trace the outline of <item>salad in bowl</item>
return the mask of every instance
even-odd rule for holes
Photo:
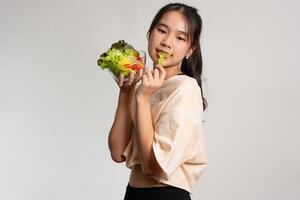
[[[98,58],[97,63],[103,70],[108,69],[111,73],[116,82],[121,73],[124,75],[124,81],[127,81],[131,72],[132,72],[137,76],[140,69],[144,70],[145,72],[146,53],[140,50],[136,50],[133,46],[127,43],[123,40],[119,40],[118,42],[113,43],[109,49],[105,52],[101,54],[99,60]],[[157,63],[162,64],[169,55],[163,52],[159,52],[159,57]]]
[[[134,49],[133,46],[127,43],[123,40],[121,40],[117,42],[112,44],[110,48],[105,52],[100,55],[100,57],[97,62],[98,66],[99,66],[103,69],[109,69],[109,70],[112,74],[115,80],[117,80],[120,74],[124,74],[124,81],[128,80],[130,72],[132,72],[137,75],[140,69],[141,69],[145,70],[146,54],[145,52],[138,50]]]

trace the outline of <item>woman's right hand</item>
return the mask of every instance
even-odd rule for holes
[[[124,74],[120,74],[118,80],[119,81],[116,81],[120,89],[121,90],[125,92],[130,91],[134,88],[137,82],[139,82],[139,81],[143,75],[143,69],[140,69],[138,72],[137,77],[135,71],[131,71],[128,77],[128,80],[124,81]]]

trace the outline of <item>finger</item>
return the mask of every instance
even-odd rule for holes
[[[134,76],[135,74],[132,70],[129,75],[128,85],[131,85],[134,79]]]
[[[153,71],[153,76],[154,80],[159,81],[160,77],[159,76],[159,69],[155,68]]]
[[[148,85],[149,84],[149,80],[147,74],[144,74],[142,77],[142,85]]]
[[[120,87],[122,87],[124,79],[124,74],[120,74],[119,77],[119,82],[118,83]]]
[[[150,69],[146,68],[144,69],[143,70],[141,79],[142,78],[143,78],[144,75],[147,76],[149,70]]]
[[[142,77],[143,73],[143,69],[140,69],[138,75],[139,73],[139,78]]]
[[[160,73],[166,73],[166,71],[162,65],[161,64],[158,64],[154,66],[162,72]]]
[[[149,69],[147,68],[146,68],[143,73],[146,74],[147,74]]]
[[[159,81],[164,81],[164,80],[166,76],[166,72],[162,65],[158,64],[156,66],[158,70],[159,68],[160,74],[159,79],[161,80]]]
[[[147,75],[149,83],[153,83],[154,80],[152,74],[152,70],[148,70]]]
[[[141,69],[138,71],[138,75],[137,82],[140,80],[143,75],[143,69]]]

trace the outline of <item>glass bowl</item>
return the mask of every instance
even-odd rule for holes
[[[138,63],[143,63],[144,67],[142,69],[144,73],[147,67],[146,66],[146,53],[144,51],[138,50],[139,54],[139,56],[141,59],[142,60]],[[109,68],[108,72],[109,71],[114,80],[118,83],[119,79],[119,77],[117,77]],[[129,77],[124,77],[123,82],[125,82],[129,80]],[[138,77],[138,71],[135,75],[134,79],[137,79]],[[137,64],[135,63],[131,64],[133,65]]]

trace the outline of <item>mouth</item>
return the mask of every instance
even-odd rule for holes
[[[172,57],[170,56],[174,55],[166,51],[158,49],[156,49],[157,55],[159,55],[159,53],[163,53],[168,55],[168,57]]]

